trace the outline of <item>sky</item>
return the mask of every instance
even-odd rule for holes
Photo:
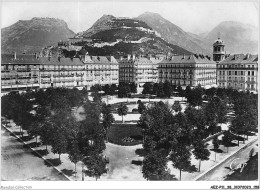
[[[216,26],[223,21],[236,21],[253,25],[257,27],[259,26],[259,5],[258,0],[236,1],[188,1],[150,0],[128,1],[121,0],[93,1],[73,0],[75,1],[61,0],[47,0],[43,1],[21,0],[2,0],[1,9],[1,28],[9,26],[20,20],[28,20],[34,17],[51,17],[65,20],[72,31],[77,32],[85,31],[93,25],[95,21],[105,14],[109,14],[118,17],[136,17],[141,14],[148,11],[158,13],[163,17],[173,23],[182,28],[184,31],[198,34],[212,30]]]

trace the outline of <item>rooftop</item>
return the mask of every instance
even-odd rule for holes
[[[46,65],[69,65],[84,66],[84,63],[78,58],[62,58],[64,57],[59,58],[49,57],[51,58],[45,57],[40,57],[39,59],[41,63],[41,64]]]
[[[225,64],[228,63],[226,64],[235,63],[257,63],[258,61],[258,55],[244,54],[236,54],[232,55],[228,57],[224,60],[219,63]]]
[[[199,54],[200,55],[196,54],[191,54],[193,55],[182,55],[172,56],[172,57],[168,59],[164,59],[159,63],[162,64],[166,64],[168,63],[173,64],[177,64],[184,63],[182,64],[195,63],[205,63],[210,64],[208,63],[215,64],[215,62],[207,56]]]
[[[84,58],[84,63],[96,63],[105,64],[105,63],[109,64],[114,63],[118,63],[116,59],[112,56],[95,56],[85,55]]]
[[[15,60],[15,55],[13,54],[1,54],[1,64],[39,64],[40,62],[38,58],[37,58],[35,54],[16,54],[16,58]]]

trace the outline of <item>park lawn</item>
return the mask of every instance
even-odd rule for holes
[[[142,133],[141,128],[138,127],[134,124],[113,124],[109,130],[108,131],[108,141],[112,143],[120,145],[127,146],[137,145],[142,143]],[[134,140],[131,142],[125,142],[121,140],[127,137],[129,137]]]

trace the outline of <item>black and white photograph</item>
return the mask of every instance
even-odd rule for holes
[[[136,1],[112,0],[45,0],[0,0],[1,54],[1,189],[191,189],[259,189],[258,166],[258,63],[259,41],[259,0],[193,1],[145,0]]]

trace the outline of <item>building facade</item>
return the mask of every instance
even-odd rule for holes
[[[139,56],[141,57],[137,57],[134,55],[128,55],[127,58],[121,58],[118,60],[119,64],[119,82],[124,82],[129,83],[133,82],[137,84],[139,88],[140,87],[143,86],[144,83],[149,82],[154,82],[154,83],[158,81],[158,64],[162,59],[151,57],[145,57]]]
[[[40,88],[57,87],[75,87],[84,86],[85,82],[86,75],[85,70],[85,66],[83,62],[78,58],[65,58],[57,57],[59,58],[47,57],[41,57],[39,58],[40,62],[40,68],[39,66],[40,75]]]
[[[60,87],[66,87],[70,88],[77,87],[87,87],[88,89],[95,84],[105,85],[106,84],[118,84],[119,79],[118,70],[118,63],[113,56],[91,56],[87,55],[80,58],[49,57],[40,57],[37,55],[30,55],[2,54],[1,69],[1,90],[4,91],[23,90],[39,88]]]
[[[118,84],[119,80],[119,74],[118,76],[119,70],[119,65],[116,59],[112,56],[94,56],[86,55],[82,57],[82,61],[84,62],[86,70],[86,81],[85,85],[89,88],[94,85],[97,84],[103,85],[110,84],[108,85],[114,84]]]
[[[242,54],[235,54],[237,55],[232,55],[217,64],[217,82],[219,87],[227,88],[230,87],[234,89],[241,90],[248,90],[254,92],[258,92],[258,55]]]
[[[40,76],[39,71],[40,63],[39,58],[36,54],[34,55],[27,55],[23,54],[18,56],[15,52],[14,54],[2,54],[1,57],[1,88],[2,92],[9,91],[19,90],[23,90],[39,88],[40,86]]]
[[[183,55],[173,56],[170,58],[162,60],[158,65],[159,82],[164,82],[167,80],[174,85],[181,86],[184,88],[188,86],[194,87],[200,84],[201,86],[206,88],[211,87],[216,85],[216,63],[210,57],[202,55],[192,54],[194,55]]]

